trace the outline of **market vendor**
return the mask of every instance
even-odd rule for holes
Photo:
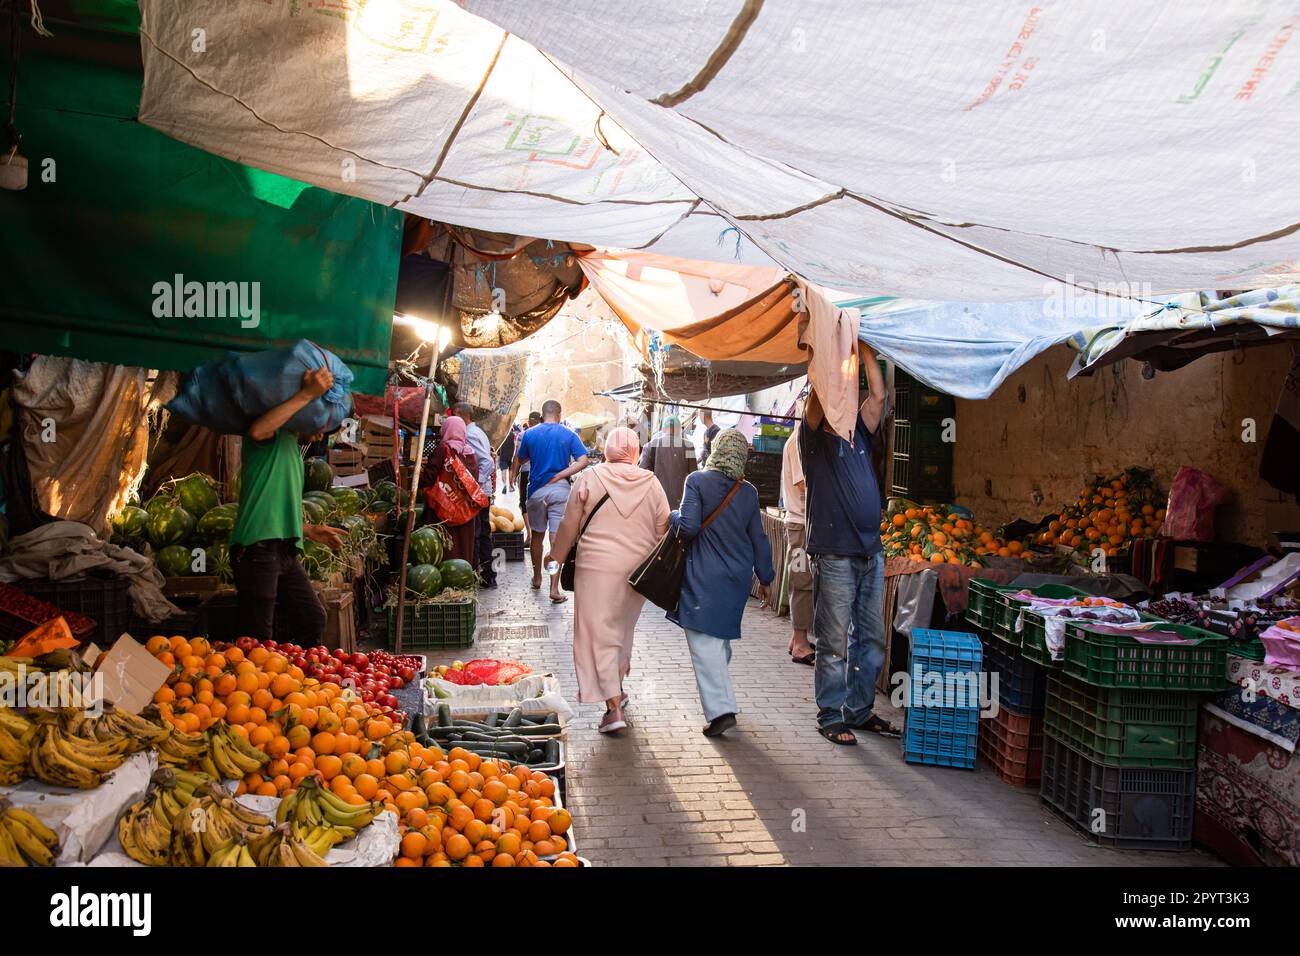
[[[304,478],[299,442],[318,440],[321,436],[299,436],[283,427],[297,412],[327,392],[334,382],[330,370],[322,368],[305,373],[299,393],[256,419],[241,443],[240,499],[238,516],[230,541],[239,608],[240,634],[264,641],[271,638],[277,606],[292,625],[294,641],[306,647],[321,643],[326,622],[324,609],[298,556],[304,537],[336,549],[342,544],[341,532],[324,525],[303,525],[302,497]]]

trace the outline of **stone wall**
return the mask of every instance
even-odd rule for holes
[[[1300,506],[1258,478],[1259,462],[1281,386],[1291,361],[1289,348],[1279,345],[1203,357],[1182,369],[1143,380],[1139,363],[1125,360],[1088,378],[1065,379],[1074,353],[1064,347],[1053,348],[1016,373],[987,401],[957,401],[957,440],[954,450],[956,499],[974,510],[981,521],[990,527],[1018,517],[1036,518],[1074,500],[1084,483],[1098,473],[1111,474],[1131,465],[1151,466],[1164,489],[1180,465],[1187,464],[1209,472],[1234,492],[1234,499],[1218,512],[1218,538],[1264,545],[1269,531],[1300,529]],[[1243,442],[1244,419],[1256,422],[1255,442]]]

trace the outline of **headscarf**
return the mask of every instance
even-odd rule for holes
[[[711,453],[705,465],[706,469],[721,472],[733,480],[743,479],[750,449],[749,442],[737,428],[728,428],[715,435],[711,448]]]
[[[465,455],[467,448],[467,426],[464,420],[455,416],[447,416],[442,423],[441,437],[442,443],[451,450],[461,455]]]
[[[604,446],[604,457],[607,462],[636,464],[639,456],[639,440],[635,432],[629,428],[620,426],[610,430],[606,436]]]

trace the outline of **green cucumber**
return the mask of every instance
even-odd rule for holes
[[[523,711],[519,708],[514,708],[502,723],[501,726],[506,727],[517,727],[521,724],[523,717]]]
[[[450,727],[453,723],[450,705],[446,704],[439,704],[437,712],[438,727]]]

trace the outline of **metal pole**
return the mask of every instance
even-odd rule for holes
[[[406,598],[405,574],[408,560],[410,539],[413,530],[415,498],[423,463],[425,440],[432,401],[434,377],[441,350],[436,343],[431,343],[433,349],[426,387],[426,392],[417,439],[417,445],[406,522],[403,535],[400,566],[398,570],[399,594],[394,650],[395,654],[401,652]]]

